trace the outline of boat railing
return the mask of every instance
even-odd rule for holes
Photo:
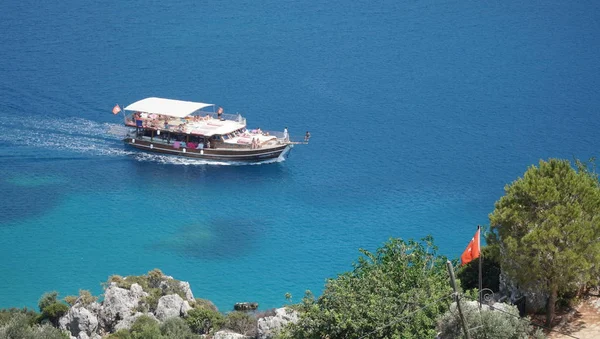
[[[245,123],[245,118],[243,118],[241,114],[222,114],[220,119],[224,120],[235,121],[246,124]],[[204,117],[207,115],[211,116],[211,118],[215,119],[219,119],[218,114],[214,112],[202,111],[197,112],[197,114],[193,114]]]
[[[304,137],[302,136],[294,135],[290,135],[289,132],[286,139],[285,132],[281,131],[263,131],[263,134],[266,135],[275,136],[280,143],[292,143],[294,144],[305,143]]]

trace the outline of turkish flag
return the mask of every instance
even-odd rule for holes
[[[467,247],[461,256],[461,265],[465,265],[467,264],[474,259],[478,258],[480,255],[480,229],[478,229]]]

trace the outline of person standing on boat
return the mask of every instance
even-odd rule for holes
[[[284,128],[283,137],[286,142],[289,141],[289,136],[287,127]]]
[[[217,111],[218,119],[220,120],[222,119],[223,109],[222,107],[219,107]]]
[[[304,141],[307,142],[308,142],[311,136],[311,135],[308,130],[305,135]]]

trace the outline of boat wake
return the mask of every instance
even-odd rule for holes
[[[137,161],[152,162],[163,164],[192,166],[199,165],[226,165],[230,166],[255,165],[281,162],[286,159],[282,157],[253,163],[241,162],[226,162],[184,158],[174,156],[154,154],[131,150],[127,149],[122,140],[127,131],[126,127],[120,124],[108,123],[101,123],[81,118],[45,118],[37,116],[13,116],[2,114],[0,120],[0,143],[13,146],[37,147],[45,151],[56,150],[70,151],[89,156],[127,156]]]
[[[142,152],[138,152],[134,154],[134,159],[141,161],[157,162],[162,164],[181,165],[189,166],[200,165],[236,166],[258,165],[276,163],[286,161],[282,158],[270,159],[258,162],[249,162],[235,161],[227,162],[198,159],[185,158],[174,156],[153,154]]]

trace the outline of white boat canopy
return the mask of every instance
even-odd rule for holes
[[[125,110],[159,114],[182,118],[187,116],[205,107],[214,106],[213,104],[178,100],[153,97],[149,97],[133,103],[124,108]]]

